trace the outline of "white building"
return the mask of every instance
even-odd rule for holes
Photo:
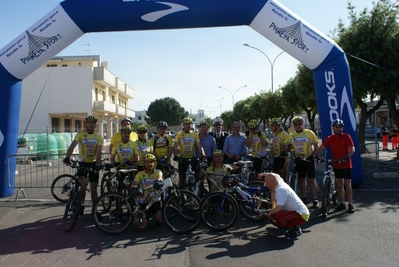
[[[134,110],[129,109],[129,100],[135,98],[135,91],[109,70],[107,62],[101,62],[99,54],[90,56],[58,56],[51,59],[30,75],[23,80],[20,115],[19,123],[20,127],[19,132],[41,133],[46,132],[77,132],[84,128],[83,120],[87,115],[92,114],[98,117],[98,132],[103,134],[105,128],[107,136],[112,136],[119,127],[119,121],[125,117],[134,118],[135,114]],[[111,124],[113,127],[104,127]]]

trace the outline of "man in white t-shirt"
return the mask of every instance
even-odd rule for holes
[[[269,188],[272,197],[273,207],[268,214],[269,219],[278,227],[289,228],[286,237],[289,240],[294,240],[301,235],[302,231],[299,225],[306,223],[309,219],[310,213],[306,206],[298,196],[291,188],[278,174],[272,173],[262,173],[258,175],[258,179],[265,181],[265,186]]]

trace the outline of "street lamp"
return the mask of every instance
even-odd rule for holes
[[[235,90],[235,92],[233,93],[228,89],[221,86],[219,86],[217,87],[223,89],[227,91],[231,94],[232,98],[233,109],[234,107],[234,102],[235,104],[234,99],[234,97],[237,92],[241,89],[247,87],[247,85],[245,85]],[[221,107],[221,104],[220,105]]]
[[[274,59],[272,62],[269,57],[268,57],[266,53],[265,53],[261,50],[255,47],[251,46],[248,44],[243,44],[243,45],[248,47],[257,50],[263,54],[268,60],[270,64],[271,68],[271,84],[272,94],[274,91],[274,83],[273,78],[274,80],[273,74],[274,64],[276,60],[281,54],[285,52],[285,51],[280,52]]]
[[[223,98],[220,99],[222,100],[218,100],[220,109],[220,115],[221,117],[222,109],[222,102]],[[215,115],[215,117],[216,117],[216,116]]]
[[[213,108],[209,106],[206,106],[211,109],[211,118],[212,116],[212,111],[213,113],[213,118],[217,117],[216,116],[215,112],[218,107],[219,109],[219,106],[218,106],[215,108]]]

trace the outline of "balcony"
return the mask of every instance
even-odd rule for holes
[[[113,92],[120,94],[124,94],[125,88],[125,83],[121,80],[119,78],[115,78],[115,86],[110,88]]]
[[[126,112],[126,108],[125,108],[122,106],[117,106],[117,114],[120,115],[125,116]]]
[[[134,99],[135,97],[135,90],[128,85],[126,83],[125,86],[123,90],[123,93],[121,93],[122,96],[128,99]]]
[[[106,101],[94,101],[93,106],[93,110],[101,112],[110,113],[116,113],[116,105]]]
[[[106,87],[115,87],[115,76],[107,69],[103,67],[94,67],[94,81]]]
[[[126,108],[126,117],[133,118],[135,117],[135,111],[128,108]]]

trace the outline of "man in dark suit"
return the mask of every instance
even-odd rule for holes
[[[209,135],[213,136],[215,138],[216,142],[217,149],[223,151],[223,146],[226,138],[228,134],[222,131],[223,125],[223,120],[220,118],[215,118],[212,122],[214,130],[213,132],[209,132]]]

